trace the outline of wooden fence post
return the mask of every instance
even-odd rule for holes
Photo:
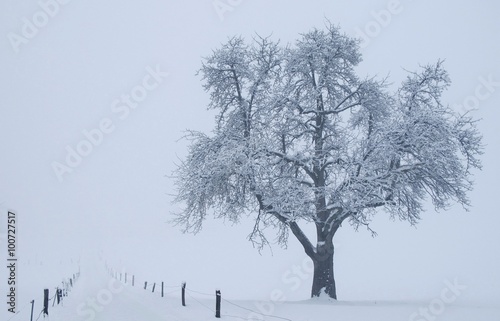
[[[221,307],[221,294],[220,290],[216,290],[216,307],[215,316],[216,318],[220,318],[221,317],[220,313]]]
[[[161,285],[161,297],[164,297],[164,283],[162,280]]]
[[[30,321],[33,321],[33,316],[34,304],[34,300],[32,300],[31,303],[31,317]]]
[[[145,281],[144,289],[146,290],[147,286],[147,281]]]
[[[49,293],[49,289],[44,289],[44,304],[43,313],[44,315],[48,315],[48,307]]]
[[[152,289],[152,293],[154,293],[155,289],[156,282],[155,284],[154,282]]]
[[[132,278],[132,286],[134,286],[135,280],[135,275],[133,275]]]
[[[182,285],[182,306],[186,306],[185,301],[185,294],[186,282],[183,282]]]

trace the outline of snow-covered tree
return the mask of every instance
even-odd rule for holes
[[[336,299],[333,263],[334,250],[333,237],[343,222],[347,221],[355,227],[364,226],[371,230],[369,224],[372,216],[383,209],[395,218],[417,223],[425,200],[430,198],[437,209],[447,208],[451,202],[457,202],[468,208],[467,192],[471,190],[471,169],[480,168],[481,136],[469,116],[456,114],[441,102],[441,95],[450,82],[441,60],[409,74],[396,92],[389,92],[384,80],[358,78],[353,68],[361,61],[357,40],[340,33],[337,27],[329,25],[325,30],[314,30],[302,35],[294,45],[284,46],[267,38],[258,37],[248,44],[240,37],[233,38],[205,59],[199,72],[203,78],[205,90],[211,94],[209,108],[218,111],[215,128],[211,135],[190,131],[187,136],[190,141],[189,154],[176,170],[177,202],[184,204],[174,220],[190,232],[198,232],[209,213],[236,223],[243,216],[253,216],[255,223],[248,238],[260,247],[270,244],[265,229],[271,227],[277,230],[276,243],[286,246],[290,231],[297,239],[315,265],[311,296],[327,295]],[[299,226],[300,222],[314,223],[317,232],[314,243]]]

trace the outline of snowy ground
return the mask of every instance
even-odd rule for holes
[[[136,280],[133,288],[129,276],[127,284],[111,277],[106,269],[103,260],[97,264],[81,259],[81,275],[73,288],[61,305],[53,307],[49,303],[49,316],[45,319],[40,315],[42,301],[41,296],[43,287],[50,283],[57,286],[62,274],[72,275],[71,271],[78,269],[77,260],[69,260],[65,262],[59,261],[55,263],[59,268],[37,262],[34,269],[30,269],[31,263],[26,266],[23,273],[34,276],[33,271],[46,271],[46,277],[36,278],[30,283],[24,278],[23,286],[19,290],[19,312],[16,316],[9,315],[1,320],[30,320],[30,296],[35,299],[35,308],[34,319],[54,321],[84,321],[119,320],[123,321],[142,320],[152,321],[161,320],[214,320],[215,294],[201,293],[187,286],[185,307],[181,306],[180,285],[169,285],[165,289],[165,297],[161,298],[158,283],[154,294],[150,283],[145,291],[143,287],[144,282]],[[222,293],[221,320],[287,320],[306,321],[339,320],[362,321],[400,321],[407,320],[420,321],[424,320],[451,321],[500,321],[500,307],[464,303],[460,301],[455,302],[455,297],[461,293],[460,283],[455,284],[451,281],[436,298],[425,302],[369,301],[343,301],[333,302],[326,300],[310,300],[294,302],[284,302],[278,290],[272,294],[273,301],[249,301],[233,300]]]

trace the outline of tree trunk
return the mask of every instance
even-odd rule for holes
[[[313,284],[312,286],[311,297],[318,297],[325,293],[331,298],[337,299],[335,282],[334,277],[333,262],[334,254],[333,237],[340,224],[340,223],[334,225],[329,232],[325,234],[323,231],[322,225],[317,225],[317,236],[318,242],[316,247],[314,247],[307,237],[299,227],[296,222],[288,222],[290,229],[297,238],[304,248],[306,254],[312,259],[314,267]]]
[[[319,246],[316,255],[312,258],[314,266],[314,270],[313,283],[312,288],[311,297],[318,297],[326,293],[330,298],[337,299],[336,293],[336,289],[334,277],[333,263],[334,253],[334,248],[332,243],[328,242],[326,244]]]

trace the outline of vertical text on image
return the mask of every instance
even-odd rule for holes
[[[7,220],[7,258],[6,262],[7,272],[7,307],[8,312],[12,313],[16,313],[16,292],[17,280],[17,256],[16,254],[17,248],[16,244],[17,220],[16,214],[12,211],[8,211]]]

